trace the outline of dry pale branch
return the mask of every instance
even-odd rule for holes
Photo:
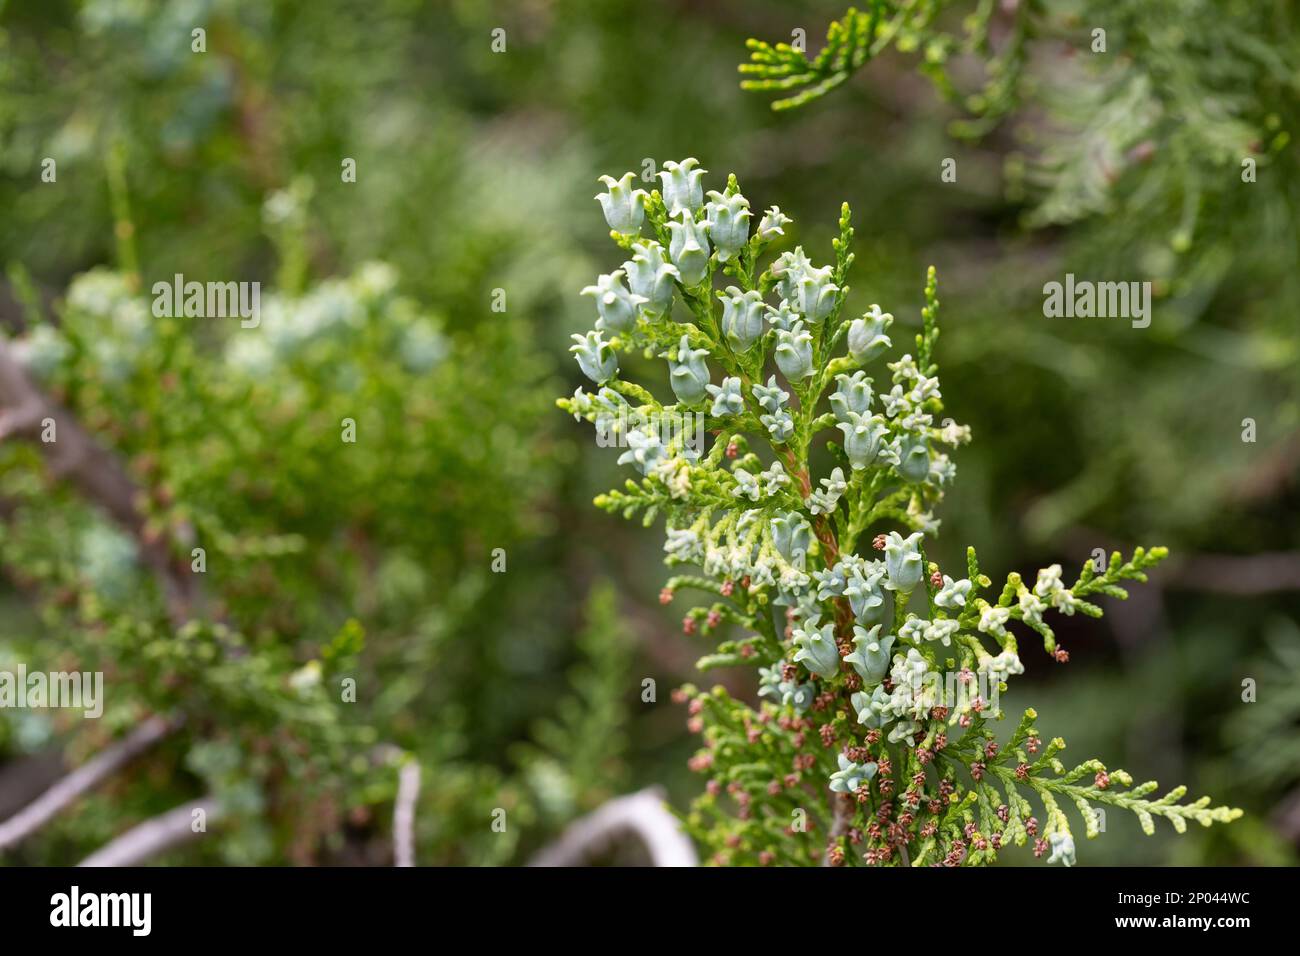
[[[146,720],[125,737],[110,746],[83,765],[57,781],[35,800],[8,820],[0,824],[0,852],[24,839],[78,799],[170,733],[177,725],[177,721],[154,716]]]
[[[395,802],[393,832],[395,865],[399,867],[411,867],[415,865],[414,838],[415,808],[421,786],[421,766],[416,760],[410,760],[403,764],[399,772],[398,789]]]
[[[665,807],[663,793],[655,787],[609,801],[573,824],[552,844],[541,851],[529,861],[529,866],[576,866],[629,836],[637,837],[648,851],[653,867],[682,867],[697,866],[698,860],[693,845],[681,830],[677,821]]]
[[[135,826],[82,861],[78,867],[118,867],[138,865],[159,854],[198,837],[206,830],[194,829],[195,811],[202,811],[205,822],[216,820],[221,816],[220,804],[211,796],[197,801],[184,804]]]

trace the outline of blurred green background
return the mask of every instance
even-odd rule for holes
[[[615,456],[552,406],[581,382],[565,347],[591,320],[579,289],[618,265],[596,202],[597,177],[695,155],[717,188],[732,171],[758,208],[776,204],[796,221],[788,237],[827,260],[840,201],[851,203],[859,240],[850,309],[880,302],[905,334],[918,324],[925,267],[938,267],[944,333],[938,351],[947,407],[971,429],[933,558],[949,567],[974,543],[991,577],[1139,545],[1168,545],[1172,561],[1104,619],[1062,623],[1067,667],[1030,652],[1013,697],[1079,753],[1244,808],[1244,820],[1212,831],[1144,838],[1127,818],[1079,851],[1086,863],[1293,864],[1300,839],[1300,245],[1300,163],[1288,134],[1299,120],[1296,15],[1287,4],[1074,2],[1034,40],[1022,105],[978,142],[951,135],[961,110],[938,96],[910,51],[888,52],[827,98],[787,113],[737,86],[746,37],[817,39],[843,8],[831,3],[580,0],[310,2],[242,0],[0,2],[0,319],[33,371],[128,468],[141,486],[147,526],[188,563],[193,540],[207,547],[209,608],[249,652],[215,667],[222,636],[211,623],[178,640],[138,548],[47,469],[29,445],[0,445],[1,664],[106,670],[109,709],[96,725],[63,715],[0,710],[0,816],[146,713],[179,709],[191,717],[183,731],[0,860],[72,863],[130,824],[208,791],[232,808],[220,836],[169,853],[165,862],[384,863],[395,774],[373,754],[386,742],[422,761],[416,856],[421,863],[519,863],[577,815],[616,793],[660,783],[679,807],[703,783],[684,768],[693,745],[668,694],[710,648],[655,599],[664,577],[658,536],[595,511],[590,498],[620,481]],[[149,286],[178,272],[188,279],[263,282],[263,328],[247,333],[234,322],[141,320]],[[1153,324],[1043,317],[1041,287],[1065,276],[1154,283]],[[1111,25],[1110,58],[1082,64],[1069,38],[1094,22]],[[338,707],[331,681],[357,676],[359,703]],[[337,421],[358,419],[359,444],[339,446]],[[1240,156],[1259,156],[1258,181],[1241,182]],[[489,829],[494,807],[514,821],[504,836]],[[657,680],[658,703],[641,702],[642,678]],[[1258,682],[1258,703],[1241,703],[1243,679]],[[940,181],[944,159],[956,159],[957,182]],[[41,182],[44,158],[56,159],[57,181]],[[719,677],[741,691],[749,675]]]

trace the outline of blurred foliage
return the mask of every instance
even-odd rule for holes
[[[96,422],[96,434],[127,457],[166,460],[168,470],[141,474],[162,531],[174,515],[221,539],[207,575],[248,645],[270,650],[281,679],[308,664],[355,617],[367,636],[359,664],[382,682],[388,710],[322,732],[341,755],[357,750],[348,735],[364,723],[428,762],[418,817],[420,862],[518,860],[556,821],[510,755],[566,692],[582,605],[596,571],[609,571],[637,639],[636,672],[672,683],[695,657],[673,654],[670,622],[655,609],[658,549],[589,510],[590,496],[611,482],[614,456],[582,447],[578,425],[554,432],[530,410],[555,370],[579,384],[561,352],[591,306],[577,294],[597,269],[585,229],[599,172],[693,154],[803,213],[789,241],[828,253],[839,199],[849,199],[862,224],[852,309],[887,300],[902,317],[916,314],[925,263],[940,267],[951,303],[944,343],[948,398],[971,411],[976,443],[961,456],[963,484],[950,499],[938,561],[947,542],[980,539],[989,574],[1057,559],[1076,565],[1092,548],[1159,539],[1179,555],[1299,552],[1295,232],[1295,113],[1295,9],[1287,2],[1091,0],[1049,5],[1054,32],[1030,30],[1011,108],[980,140],[954,138],[983,84],[979,48],[949,50],[955,99],[936,104],[923,48],[885,51],[822,103],[776,115],[735,83],[744,37],[814,36],[845,10],[842,3],[540,0],[428,4],[417,0],[51,0],[40,3],[0,1],[0,263],[19,266],[0,287],[0,319],[14,329],[103,324],[63,291],[98,266],[84,292],[138,270],[144,292],[158,279],[257,280],[308,321],[383,262],[397,288],[363,307],[374,328],[306,341],[306,353],[258,380],[232,351],[275,339],[268,291],[265,328],[247,336],[234,322],[147,328],[200,376],[168,385],[127,358],[124,384],[107,381],[111,348],[86,330],[55,378]],[[1149,637],[1074,644],[1073,680],[1053,678],[1044,717],[1075,745],[1190,783],[1248,811],[1229,839],[1190,833],[1180,862],[1276,861],[1280,845],[1269,814],[1293,783],[1239,781],[1221,721],[1240,710],[1237,668],[1262,654],[1270,621],[1298,616],[1294,595],[1216,597],[1178,579]],[[136,820],[221,781],[225,765],[185,733],[22,847],[23,860],[68,862]],[[112,560],[83,564],[77,542],[104,521],[43,474],[31,449],[4,447],[5,475],[27,516],[4,539],[78,576],[68,614],[110,599],[79,578]],[[1042,318],[1040,288],[1070,270],[1082,278],[1153,279],[1157,298],[1152,328]],[[690,793],[681,714],[644,704],[628,727],[625,785],[659,780]],[[316,405],[337,442],[334,359],[361,366],[354,390],[379,402],[358,432],[385,447],[364,463],[271,411]],[[111,714],[91,728],[10,711],[0,721],[0,759],[61,744],[77,763],[139,714]],[[369,767],[348,790],[329,840],[380,845],[396,773]],[[56,660],[67,634],[44,630],[10,561],[0,641],[36,664]],[[231,857],[290,860],[292,803],[272,804],[271,826]],[[130,646],[131,623],[156,629],[157,598],[143,577],[125,583],[130,617],[101,619]],[[398,329],[431,328],[447,354],[422,377],[404,369]],[[270,697],[225,728],[239,754],[277,714]],[[986,3],[990,56],[1007,51],[1008,5]],[[1258,142],[1258,182],[1242,184],[1237,149],[1250,128]],[[1130,734],[1133,700],[1172,734]],[[1134,861],[1123,841],[1099,841],[1089,860]],[[1086,51],[1091,19],[1106,18],[1106,61]],[[933,21],[961,41],[967,7]],[[486,815],[499,806],[511,815],[507,834],[491,833]],[[276,194],[291,198],[288,220],[263,213]],[[490,574],[490,548],[507,548],[509,572]],[[576,808],[620,778],[590,779]],[[44,157],[57,159],[57,184],[39,181]],[[207,53],[191,53],[191,29],[206,29]],[[1258,421],[1258,442],[1239,440],[1244,417]],[[957,159],[957,183],[939,181],[945,157]],[[131,705],[166,701],[142,683]],[[491,312],[492,289],[506,289],[507,313]],[[494,28],[506,29],[507,52],[491,51]],[[356,183],[339,178],[346,157],[357,161]],[[147,673],[133,644],[125,670]],[[276,778],[275,794],[308,790]],[[619,686],[630,704],[640,677]],[[108,188],[115,155],[122,189]]]
[[[1012,270],[1033,270],[1018,280],[992,263],[998,295],[982,309],[1026,307],[1017,294],[1063,272],[1152,281],[1160,315],[1146,348],[1117,347],[1114,332],[1064,328],[985,340],[970,357],[1008,360],[1064,378],[1075,392],[1104,397],[1141,378],[1141,394],[1124,393],[1133,427],[1082,437],[1078,476],[1038,502],[1029,517],[1033,532],[1046,539],[1077,521],[1103,521],[1138,484],[1143,502],[1180,473],[1166,470],[1167,463],[1199,460],[1205,467],[1155,514],[1162,525],[1189,531],[1211,509],[1245,493],[1246,473],[1257,469],[1262,451],[1223,441],[1242,419],[1267,408],[1271,425],[1260,435],[1264,456],[1287,469],[1300,427],[1300,360],[1291,305],[1300,297],[1295,253],[1300,244],[1300,168],[1293,132],[1300,118],[1300,22],[1291,4],[1232,0],[1080,0],[1048,6],[1032,0],[999,5],[983,0],[877,0],[832,22],[825,47],[813,58],[789,45],[752,40],[745,89],[787,89],[816,84],[772,105],[785,110],[815,100],[891,47],[917,56],[918,68],[959,111],[949,130],[961,139],[983,135],[1014,115],[1004,142],[1005,198],[1027,228],[1081,223],[1046,264],[1015,256]],[[1211,434],[1157,426],[1182,420],[1201,394],[1184,384],[1204,381],[1208,393],[1231,396],[1232,409]],[[1074,415],[1071,422],[1078,431],[1094,430],[1087,418]],[[984,85],[969,91],[973,64]]]
[[[391,800],[391,776],[374,766],[376,744],[398,744],[422,759],[433,782],[431,797],[481,781],[487,769],[467,763],[476,703],[459,692],[506,647],[475,634],[496,586],[489,563],[512,554],[536,529],[531,510],[553,480],[555,466],[541,450],[536,361],[515,349],[522,332],[507,321],[464,343],[395,291],[392,270],[371,263],[345,279],[326,280],[299,297],[266,295],[259,324],[201,341],[190,319],[154,318],[128,275],[93,270],[71,284],[58,326],[38,325],[17,347],[54,395],[126,461],[146,499],[144,537],[175,540],[179,567],[201,571],[208,613],[173,633],[154,579],[138,565],[138,544],[54,480],[30,447],[6,445],[1,484],[10,518],[0,537],[0,556],[12,576],[41,606],[41,629],[7,637],[10,652],[44,666],[107,672],[107,727],[126,726],[151,711],[187,714],[186,774],[150,792],[150,805],[203,782],[240,821],[218,845],[227,862],[308,861],[337,846],[341,814],[368,819],[375,804]],[[496,804],[458,803],[457,823],[429,851],[474,863],[460,839],[513,789],[526,801],[528,789],[506,781],[487,787]],[[598,628],[582,648],[598,656],[608,632]],[[599,676],[616,684],[623,679],[615,660]],[[344,679],[356,682],[355,704],[344,689]]]
[[[606,581],[591,591],[586,607],[586,619],[574,642],[582,659],[569,675],[571,694],[558,702],[554,715],[538,721],[532,733],[537,743],[521,743],[513,756],[526,768],[536,791],[543,797],[544,810],[554,824],[567,822],[579,811],[593,811],[599,804],[618,795],[620,786],[626,779],[628,673],[631,665],[631,648],[626,626],[619,616],[615,591]]]

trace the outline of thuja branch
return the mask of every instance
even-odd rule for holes
[[[666,563],[697,568],[671,578],[660,599],[667,604],[680,592],[706,597],[683,617],[683,631],[716,642],[700,669],[747,664],[758,670],[759,703],[735,700],[721,688],[680,690],[703,746],[690,765],[710,778],[684,823],[716,863],[969,864],[988,862],[1005,844],[1035,837],[1035,852],[1073,863],[1074,842],[1058,796],[1085,810],[1091,801],[1129,808],[1141,819],[1228,821],[1237,811],[1178,804],[1182,791],[1148,802],[1146,788],[1114,792],[1099,760],[1066,772],[1057,759],[1059,740],[1041,747],[1031,711],[1003,750],[985,725],[1003,716],[998,703],[1009,679],[1024,672],[1015,628],[1036,632],[1056,661],[1069,660],[1046,620],[1051,613],[1101,615],[1095,598],[1125,598],[1121,581],[1141,581],[1166,550],[1138,548],[1127,561],[1118,553],[1101,569],[1088,564],[1068,588],[1058,564],[1039,571],[1030,584],[1014,572],[997,592],[969,548],[965,568],[948,573],[926,557],[923,541],[939,529],[933,510],[956,475],[947,451],[969,441],[969,430],[946,417],[935,358],[940,302],[933,268],[927,273],[916,348],[868,374],[892,349],[893,316],[875,305],[855,318],[847,309],[853,234],[850,209],[842,207],[832,265],[816,266],[801,247],[766,257],[791,220],[773,205],[757,222],[733,175],[723,191],[705,191],[696,159],[665,163],[661,192],[634,188],[634,176],[606,177],[599,199],[613,239],[632,258],[582,291],[596,300],[596,328],[574,338],[573,354],[596,391],[579,390],[558,404],[622,450],[618,460],[639,474],[595,503],[648,524],[666,520]],[[635,351],[664,358],[672,405],[620,375],[620,356]],[[1043,804],[1042,824],[1016,789],[1023,785]],[[813,451],[830,456],[828,473],[813,475]],[[1076,782],[1087,771],[1096,775],[1091,788]],[[858,553],[864,539],[878,555]]]
[[[900,51],[921,53],[920,70],[931,79],[939,93],[975,115],[975,119],[958,124],[954,130],[969,135],[986,131],[1018,104],[1027,60],[1027,42],[1033,33],[1044,29],[1040,3],[1033,0],[1003,6],[1008,20],[1005,38],[994,52],[989,36],[999,6],[989,0],[962,2],[958,0],[869,0],[865,11],[850,7],[843,17],[828,24],[825,46],[813,57],[787,43],[773,43],[751,38],[746,42],[751,62],[739,64],[742,89],[786,94],[771,102],[774,111],[798,108],[833,91],[891,46]],[[974,54],[984,61],[984,82],[978,91],[963,95],[952,81],[946,65],[958,53]],[[952,7],[964,12],[960,34],[945,29],[938,21]]]
[[[171,626],[192,633],[196,616],[206,603],[194,573],[172,550],[184,545],[161,534],[146,533],[146,519],[138,505],[141,492],[116,455],[100,445],[71,413],[49,398],[33,381],[7,341],[0,338],[0,441],[11,437],[29,440],[40,450],[53,477],[69,481],[88,500],[102,509],[136,544],[144,563],[152,570]],[[149,717],[133,731],[60,780],[0,827],[0,851],[22,841],[81,797],[181,726],[185,716],[176,713]],[[181,840],[183,835],[172,832],[179,819],[165,816],[156,823],[133,831],[90,858],[134,861]],[[231,661],[245,658],[245,649],[220,625],[213,632],[223,655]],[[217,807],[210,801],[199,805],[203,810]],[[189,534],[187,525],[179,533]]]

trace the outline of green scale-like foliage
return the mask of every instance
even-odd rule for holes
[[[631,173],[599,195],[613,239],[633,258],[589,288],[600,314],[594,331],[573,337],[579,366],[600,388],[560,400],[560,407],[595,424],[603,444],[615,441],[640,477],[595,500],[607,511],[667,521],[666,563],[702,569],[670,580],[662,598],[690,590],[708,595],[683,621],[687,633],[743,632],[700,661],[701,669],[745,664],[759,670],[759,704],[688,686],[692,724],[705,743],[691,764],[710,778],[686,820],[689,831],[722,863],[985,863],[1006,845],[1034,840],[1035,853],[1070,865],[1076,856],[1066,802],[1079,811],[1089,838],[1099,831],[1094,805],[1130,809],[1148,833],[1158,815],[1182,832],[1187,822],[1228,822],[1241,811],[1180,802],[1185,788],[1148,800],[1154,788],[1091,759],[1070,770],[1058,759],[1062,740],[1042,741],[1032,709],[1002,746],[992,732],[1009,678],[1024,672],[1012,623],[1038,633],[1047,652],[1063,659],[1046,614],[1101,616],[1095,597],[1124,598],[1123,580],[1142,580],[1166,549],[1137,549],[1127,561],[1117,552],[1103,569],[1088,563],[1069,587],[1058,564],[1042,570],[1031,584],[1013,572],[999,590],[979,569],[973,547],[956,578],[925,558],[924,542],[939,530],[933,511],[956,474],[946,451],[969,440],[969,430],[946,418],[934,356],[939,302],[931,269],[914,350],[885,364],[883,388],[869,374],[890,351],[893,317],[876,306],[857,319],[845,311],[853,232],[847,203],[842,209],[832,265],[816,267],[800,248],[767,257],[790,221],[774,206],[751,230],[749,205],[732,175],[723,192],[705,192],[695,159],[664,165],[662,193],[633,190]],[[620,375],[621,358],[635,352],[667,358],[672,403]]]

